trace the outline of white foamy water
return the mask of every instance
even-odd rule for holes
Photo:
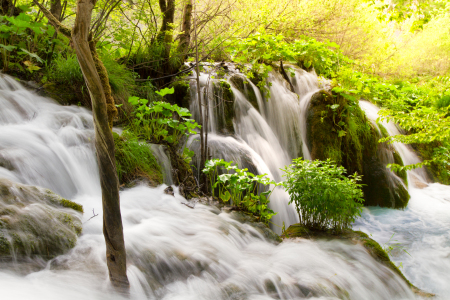
[[[404,253],[400,248],[393,249],[391,257],[396,265],[403,264],[402,271],[407,278],[418,287],[437,294],[439,299],[450,299],[450,242],[450,187],[436,183],[434,183],[423,189],[409,188],[409,192],[411,196],[407,207],[403,210],[396,210],[377,207],[365,208],[361,218],[353,225],[354,229],[363,231],[369,234],[382,245],[387,244],[394,233],[391,243],[399,243],[409,254]]]
[[[301,239],[275,244],[267,239],[255,227],[235,221],[233,214],[223,213],[215,208],[198,204],[192,209],[182,204],[187,201],[176,192],[174,197],[165,194],[163,185],[155,189],[141,186],[121,192],[121,205],[128,260],[128,274],[131,285],[130,299],[386,299],[416,299],[405,283],[388,269],[371,258],[363,247],[342,242],[314,242]],[[97,169],[92,141],[93,131],[90,111],[77,107],[64,107],[27,91],[9,77],[0,77],[0,176],[20,182],[49,188],[85,206],[83,233],[72,250],[46,263],[42,271],[30,271],[26,262],[0,263],[0,294],[7,299],[127,299],[115,293],[109,288],[102,231],[101,199]],[[215,139],[221,147],[228,146],[230,156],[246,153],[262,172],[272,172],[261,155],[244,140],[216,135]],[[413,268],[407,275],[417,279],[419,270]],[[423,229],[425,238],[439,237]],[[416,256],[420,264],[425,259],[421,256]],[[438,192],[429,190],[436,197],[441,197]],[[433,287],[425,282],[423,288]],[[376,225],[377,219],[367,223]],[[442,228],[449,226],[442,220]],[[428,245],[438,245],[430,241]]]

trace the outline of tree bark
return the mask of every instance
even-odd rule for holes
[[[123,231],[120,209],[119,188],[119,183],[116,169],[114,151],[114,142],[110,126],[111,123],[108,117],[107,101],[104,88],[104,80],[97,70],[99,59],[94,57],[89,41],[89,30],[91,19],[92,11],[97,0],[78,0],[77,7],[77,14],[72,34],[72,38],[78,61],[91,97],[95,129],[95,144],[99,169],[102,193],[103,217],[103,229],[106,245],[106,257],[110,280],[114,287],[121,289],[129,289],[129,284],[126,272],[126,254],[124,242]]]
[[[182,31],[183,32],[179,34],[177,38],[179,39],[179,44],[177,48],[177,53],[181,54],[180,61],[184,61],[189,48],[191,34],[190,36],[191,28],[192,11],[193,9],[192,0],[185,0],[185,4],[183,16]]]
[[[14,6],[14,3],[10,0],[0,0],[0,15],[18,16],[22,11],[18,8]]]
[[[62,9],[63,9],[61,4],[61,0],[51,0],[51,6],[50,11],[55,18],[59,21],[61,21]]]

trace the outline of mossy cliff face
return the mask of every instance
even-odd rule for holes
[[[32,186],[28,186],[14,183],[6,179],[0,179],[0,257],[9,257],[20,258],[18,257],[37,255],[49,259],[55,256],[63,253],[75,246],[77,237],[82,231],[81,216],[83,210],[82,206],[69,200],[64,199],[50,191]]]
[[[307,143],[313,159],[324,160],[328,158],[345,167],[349,174],[357,173],[363,175],[363,189],[366,207],[378,205],[383,207],[400,208],[405,208],[410,197],[406,188],[400,179],[392,174],[386,168],[386,163],[381,161],[378,154],[382,145],[378,144],[379,133],[368,120],[364,113],[356,103],[352,103],[339,95],[335,95],[325,91],[320,91],[312,96],[307,119]]]
[[[403,274],[394,263],[390,260],[389,256],[377,242],[369,237],[366,233],[359,231],[354,231],[350,229],[336,234],[330,230],[324,231],[316,230],[312,230],[300,224],[294,224],[289,227],[281,236],[282,239],[297,238],[301,238],[317,240],[319,239],[326,240],[340,240],[349,242],[353,244],[357,244],[362,245],[373,258],[388,268],[393,272],[400,276],[411,289],[413,292],[422,297],[429,298],[434,296],[434,294],[428,293],[421,290],[414,286]]]
[[[179,186],[179,191],[181,195],[188,199],[198,197],[198,187],[196,183],[193,172],[190,165],[185,161],[180,153],[179,154],[173,146],[169,146],[165,149],[170,159],[172,170],[173,181],[176,186]]]

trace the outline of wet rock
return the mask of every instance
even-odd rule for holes
[[[345,168],[348,174],[358,173],[362,175],[362,182],[365,202],[364,206],[378,206],[396,208],[404,208],[408,203],[410,196],[405,186],[406,182],[406,174],[400,173],[396,175],[386,168],[386,162],[381,159],[387,152],[392,154],[396,150],[385,144],[379,144],[378,141],[381,137],[379,132],[369,121],[359,106],[338,95],[333,95],[326,91],[320,91],[312,96],[307,119],[307,143],[312,159],[325,160],[329,158]],[[404,165],[399,156],[394,154],[394,158],[399,164]],[[336,105],[336,109],[330,109]],[[381,127],[381,134],[384,132]],[[399,178],[404,178],[404,182]]]
[[[312,230],[300,224],[292,224],[280,237],[284,239],[298,238],[302,238],[316,240],[346,240],[350,243],[362,245],[373,258],[384,265],[403,279],[411,289],[416,294],[426,298],[435,296],[433,294],[422,291],[409,282],[408,280],[398,268],[390,259],[389,256],[377,242],[369,237],[366,233],[359,231],[354,231],[350,229],[337,234],[331,230]]]
[[[263,235],[268,240],[276,244],[277,244],[281,241],[280,237],[269,228],[263,223],[258,221],[258,219],[254,216],[243,213],[245,212],[237,211],[232,209],[230,213],[231,218],[232,218],[237,221],[244,224],[247,224],[253,227]]]
[[[21,257],[29,257],[35,255],[48,259],[63,253],[74,247],[78,236],[82,231],[81,220],[82,206],[69,200],[63,198],[46,189],[14,183],[6,179],[0,179],[0,257],[13,257],[17,259]]]
[[[250,84],[248,83],[246,78],[240,75],[234,74],[236,75],[231,76],[229,80],[233,85],[236,88],[243,94],[245,95],[248,100],[252,105],[255,109],[259,111],[259,107],[256,94]]]
[[[174,191],[172,187],[173,186],[168,186],[165,190],[164,188],[164,193],[168,195],[174,196]]]

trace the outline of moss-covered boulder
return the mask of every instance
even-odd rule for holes
[[[240,75],[236,74],[229,78],[229,80],[233,86],[237,89],[243,94],[256,110],[259,110],[259,106],[258,104],[257,97],[254,90],[250,84],[248,83],[246,78]]]
[[[10,257],[15,259],[26,256],[27,257],[37,255],[49,259],[55,256],[63,253],[75,246],[78,236],[82,231],[81,216],[83,210],[82,206],[69,200],[63,198],[46,189],[14,183],[6,179],[0,179],[0,257]]]
[[[173,94],[169,94],[165,96],[165,100],[172,104],[176,104],[180,107],[184,107],[189,109],[190,99],[191,101],[190,92],[190,87],[189,82],[188,82],[184,80],[174,81],[169,87],[174,88],[174,92]]]
[[[401,277],[411,288],[413,292],[420,296],[428,298],[435,296],[433,294],[422,291],[413,285],[390,259],[389,256],[377,242],[369,237],[366,233],[359,231],[354,231],[350,229],[342,232],[336,233],[331,230],[312,230],[300,224],[292,224],[281,236],[282,239],[297,238],[301,238],[317,240],[321,239],[324,240],[341,240],[356,244],[362,245],[373,258]]]
[[[369,121],[359,106],[357,102],[350,101],[340,95],[332,94],[326,91],[320,91],[312,96],[307,117],[307,143],[312,159],[324,160],[329,158],[347,169],[348,174],[358,173],[363,175],[362,182],[365,201],[364,206],[379,206],[395,208],[405,208],[410,197],[404,183],[390,171],[386,167],[387,162],[382,159],[381,154],[385,151],[395,152],[384,144],[379,144],[380,132]],[[405,174],[397,174],[402,178],[406,178]]]
[[[167,153],[171,163],[173,180],[174,184],[179,187],[179,193],[187,199],[198,197],[198,186],[192,170],[190,164],[183,158],[182,154],[178,152],[175,148],[169,145],[166,149]]]
[[[137,139],[136,137],[131,134],[126,134],[120,135],[115,132],[113,132],[115,147],[115,151],[116,167],[119,179],[120,185],[133,185],[132,183],[141,179],[148,181],[150,186],[157,186],[163,183],[163,176],[159,165],[151,149],[150,145]]]

